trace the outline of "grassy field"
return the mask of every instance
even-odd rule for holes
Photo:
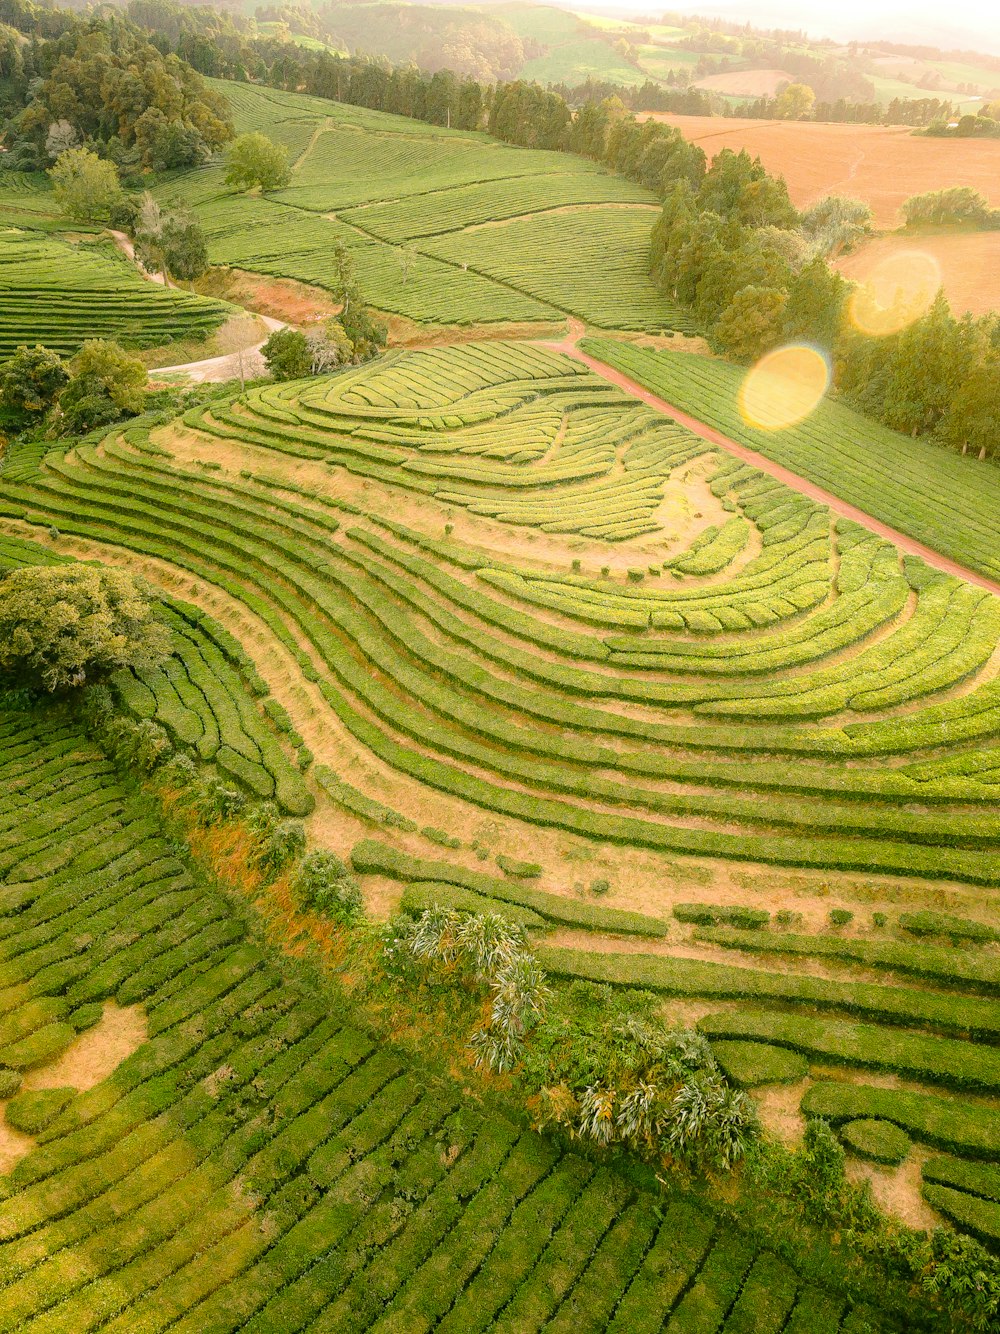
[[[819,1109],[852,1137],[859,1119],[900,1126],[918,1147],[893,1180],[893,1206],[912,1222],[946,1216],[987,1237],[993,1224],[972,1177],[1000,1153],[990,1129],[1000,1108],[994,888],[999,882],[997,599],[932,569],[689,435],[558,354],[530,344],[491,343],[408,352],[329,378],[253,390],[238,402],[191,410],[171,427],[115,429],[100,444],[26,453],[4,473],[3,532],[62,534],[50,550],[129,563],[188,599],[174,610],[178,665],[160,676],[116,681],[120,701],[252,791],[309,815],[313,837],[352,859],[382,908],[464,893],[484,907],[518,905],[556,933],[538,949],[553,977],[647,987],[698,1020],[742,1083],[761,1086],[762,1108]],[[504,859],[530,857],[542,870],[529,887],[502,874]],[[920,1190],[919,1166],[931,1148],[956,1164]],[[772,1052],[798,1053],[787,1104],[772,1101],[785,1075]],[[238,633],[251,658],[226,657],[226,633]],[[297,746],[309,749],[304,779],[288,761]],[[965,557],[974,555],[976,514],[968,515]],[[249,1265],[262,1236],[256,1224],[246,1234]],[[846,422],[831,410],[824,449]],[[897,1098],[883,1086],[886,1074],[905,1081]],[[604,883],[609,897],[595,902],[586,883]]]
[[[0,231],[0,361],[13,354],[19,344],[42,343],[64,355],[72,355],[86,338],[113,338],[128,347],[149,349],[187,340],[208,338],[232,312],[224,303],[145,281],[110,242],[72,244],[34,232]],[[32,193],[27,197],[37,204],[40,197]]]
[[[654,196],[578,157],[507,147],[481,134],[453,131],[296,95],[238,86],[233,101],[238,130],[264,128],[287,146],[296,165],[290,186],[264,199],[235,197],[224,189],[220,167],[210,167],[176,177],[159,189],[163,199],[181,197],[193,207],[209,234],[211,261],[323,286],[334,283],[332,246],[341,241],[353,255],[366,296],[380,311],[443,325],[554,320],[570,313],[604,326],[622,322],[620,295],[615,316],[608,316],[608,286],[588,270],[591,254],[613,251],[633,327],[640,329],[688,329],[689,319],[660,296],[646,274],[641,245],[651,227]]]

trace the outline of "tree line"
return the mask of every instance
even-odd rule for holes
[[[234,135],[228,105],[181,56],[162,52],[134,25],[113,15],[87,20],[52,10],[63,19],[63,30],[45,36],[45,23],[35,24],[40,12],[27,0],[0,0],[0,19],[9,25],[0,29],[0,84],[3,88],[4,138],[9,148],[2,164],[9,170],[40,170],[68,149],[81,145],[96,147],[122,170],[161,169],[194,165],[205,160]]]
[[[758,159],[725,148],[699,178],[676,178],[669,190],[652,238],[652,275],[667,298],[692,309],[713,347],[736,360],[749,363],[784,343],[805,341],[823,348],[832,363],[834,387],[857,408],[895,430],[935,438],[950,446],[986,457],[1000,457],[1000,315],[954,317],[942,292],[899,298],[898,308],[878,312],[888,332],[880,336],[864,331],[872,323],[855,318],[855,290],[827,261],[858,241],[870,224],[870,210],[860,202],[832,197],[801,214],[791,204],[784,181],[768,175]]]

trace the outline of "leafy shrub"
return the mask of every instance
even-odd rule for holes
[[[342,860],[330,852],[315,850],[306,855],[299,865],[294,882],[294,890],[303,907],[314,909],[344,925],[352,925],[363,915],[364,903],[358,883]]]
[[[542,969],[525,945],[524,930],[497,914],[469,915],[434,907],[415,918],[406,918],[392,929],[384,955],[390,967],[404,961],[418,966],[421,970],[454,975],[490,991],[490,1011],[486,1024],[473,1035],[472,1046],[478,1062],[498,1072],[508,1071],[520,1060],[526,1033],[537,1023],[549,996]]]
[[[246,820],[247,825],[255,837],[255,844],[249,862],[272,879],[304,852],[306,842],[304,829],[301,822],[283,819],[277,807],[272,802],[264,802],[252,810]]]
[[[3,1067],[0,1070],[0,1100],[6,1100],[12,1098],[21,1084],[22,1076],[19,1071]]]
[[[766,910],[734,905],[730,906],[699,903],[678,903],[673,906],[673,915],[679,921],[707,926],[722,924],[744,928],[759,928],[767,925],[770,920],[770,913]]]
[[[828,918],[831,925],[835,927],[841,927],[850,923],[853,919],[854,915],[851,911],[841,908],[837,908],[830,911]]]
[[[528,879],[538,878],[542,873],[543,867],[538,864],[512,858],[504,854],[499,854],[496,862],[504,874],[515,878]]]

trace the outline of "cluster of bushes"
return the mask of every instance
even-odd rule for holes
[[[979,1241],[942,1227],[929,1233],[904,1226],[882,1214],[874,1203],[868,1182],[858,1183],[847,1179],[845,1150],[827,1121],[815,1117],[807,1122],[803,1148],[793,1151],[770,1139],[759,1140],[748,1154],[747,1173],[755,1184],[794,1202],[809,1221],[841,1233],[862,1253],[894,1277],[913,1283],[926,1298],[946,1309],[956,1331],[964,1329],[986,1333],[995,1329],[1000,1318],[1000,1263]],[[890,1151],[883,1135],[875,1149]],[[866,1147],[873,1147],[871,1132],[865,1138]]]
[[[282,381],[322,374],[347,363],[357,364],[371,359],[379,354],[387,343],[387,327],[372,316],[359,287],[351,254],[341,241],[334,246],[335,281],[331,289],[340,307],[339,315],[305,330],[286,328],[273,331],[262,348],[262,355],[274,379]]]
[[[142,412],[146,404],[147,373],[142,361],[126,352],[114,340],[89,339],[67,363],[55,352],[39,344],[32,347],[20,345],[14,355],[0,366],[0,412],[4,426],[12,435],[45,432],[54,435],[79,435]]]
[[[1000,230],[1000,209],[992,207],[984,196],[971,186],[957,186],[911,196],[903,205],[903,213],[907,226],[951,224],[959,224],[973,227],[980,230]]]
[[[605,1148],[619,1143],[661,1159],[665,1155],[698,1169],[725,1170],[736,1164],[760,1130],[750,1097],[726,1084],[704,1038],[694,1032],[668,1032],[656,1018],[656,1000],[650,993],[619,993],[583,982],[552,988],[527,941],[523,926],[500,914],[471,912],[435,905],[389,924],[382,955],[388,973],[447,988],[463,984],[474,995],[484,991],[490,996],[487,1018],[470,1039],[477,1061],[498,1072],[517,1071],[517,1078],[540,1126],[557,1124],[576,1136]]]

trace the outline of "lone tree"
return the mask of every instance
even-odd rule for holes
[[[157,666],[170,652],[169,630],[157,620],[145,588],[125,571],[81,564],[17,569],[0,581],[0,676],[10,685],[61,691],[91,683],[106,673],[125,667],[143,669]]]
[[[303,378],[311,373],[311,356],[306,336],[301,331],[289,328],[284,328],[273,331],[260,350],[274,380],[281,381]]]
[[[287,151],[283,146],[276,144],[260,132],[250,132],[237,137],[229,152],[225,183],[234,186],[238,192],[245,192],[259,186],[262,191],[277,189],[287,185],[291,177],[291,173],[287,158]]]
[[[86,148],[76,147],[62,152],[49,172],[58,204],[68,218],[81,221],[106,221],[123,194],[117,169],[113,162],[102,159]]]
[[[59,404],[63,417],[62,434],[80,434],[142,411],[148,376],[142,361],[126,352],[112,340],[87,340],[70,363],[71,379],[61,395]]]
[[[794,82],[789,84],[777,95],[775,111],[779,119],[803,119],[809,116],[816,99],[813,89],[808,85],[801,83]]]
[[[27,425],[41,418],[52,406],[69,380],[68,372],[57,353],[39,344],[30,348],[21,344],[12,357],[0,367],[0,402],[9,412],[12,418]]]

